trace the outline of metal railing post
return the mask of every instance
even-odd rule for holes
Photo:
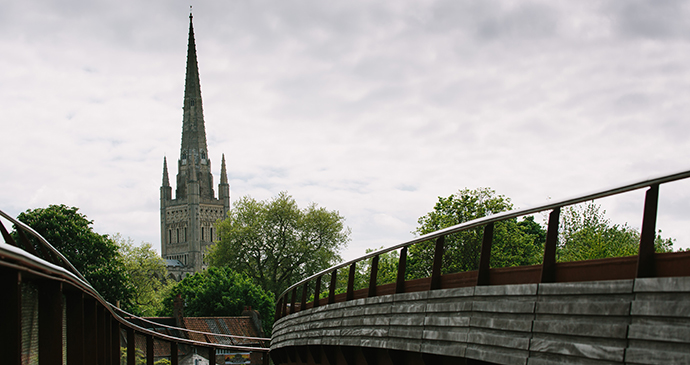
[[[493,238],[494,223],[490,223],[485,226],[483,236],[482,244],[481,249],[479,266],[477,274],[477,285],[479,286],[490,285],[490,266],[491,250]]]
[[[170,342],[171,360],[171,365],[179,365],[178,352],[178,346],[176,342]]]
[[[319,306],[319,299],[321,283],[321,276],[320,276],[316,278],[314,294],[313,308],[315,308]]]
[[[211,347],[210,349],[209,347],[209,365],[215,365],[216,363],[216,361],[215,348]]]
[[[62,349],[63,337],[62,327],[63,313],[62,290],[62,285],[59,281],[46,280],[40,282],[39,287],[38,323],[39,327],[38,335],[39,339],[39,365],[62,365],[63,357]]]
[[[120,337],[120,323],[116,319],[111,317],[111,345],[110,343],[111,351],[111,365],[119,365],[120,363],[121,350]]]
[[[308,282],[305,282],[302,288],[301,299],[300,307],[300,311],[305,310],[306,308],[307,299],[308,287]]]
[[[337,269],[333,270],[333,271],[331,275],[331,279],[329,288],[328,303],[329,304],[335,303],[335,290],[337,283]]]
[[[284,297],[285,296],[280,296],[276,305],[275,312],[274,321],[276,321],[280,319],[281,317],[282,301],[283,303]]]
[[[97,330],[98,360],[98,364],[104,364],[106,356],[105,352],[106,344],[106,340],[105,336],[106,332],[105,325],[105,308],[97,303]]]
[[[437,238],[435,245],[433,265],[432,268],[432,272],[430,280],[430,290],[435,290],[441,288],[441,272],[443,260],[444,248],[445,236],[441,236]]]
[[[84,293],[80,292],[65,292],[67,316],[66,320],[67,332],[67,363],[71,365],[85,365],[84,352],[84,343],[85,339],[84,328]]]
[[[655,250],[654,243],[656,236],[656,224],[658,204],[659,186],[660,185],[656,184],[651,186],[646,192],[643,219],[640,240],[637,268],[637,278],[656,277],[655,256]]]
[[[281,317],[283,317],[287,315],[287,294],[286,294],[282,303],[282,307],[281,310],[282,314]]]
[[[127,330],[127,365],[136,365],[136,352],[135,333],[133,328],[128,327]]]
[[[346,300],[349,301],[353,299],[354,297],[354,285],[356,270],[356,263],[354,263],[350,265],[347,288],[346,296]]]
[[[11,269],[2,269],[0,272],[0,291],[4,297],[0,301],[0,323],[2,323],[2,329],[0,332],[0,353],[2,353],[3,361],[9,365],[21,365],[22,361],[21,356],[22,343],[21,328],[21,321],[22,317],[21,304],[22,297],[21,292],[21,272]]]
[[[558,240],[559,221],[560,213],[560,207],[553,209],[549,216],[543,260],[542,266],[541,279],[541,283],[552,283],[556,281],[556,252]]]
[[[368,297],[375,297],[376,295],[377,277],[378,271],[379,255],[372,257],[369,285]]]
[[[293,287],[292,293],[290,307],[289,313],[291,314],[295,312],[296,295],[296,291],[297,287],[295,287],[294,289]]]
[[[154,365],[154,343],[153,336],[151,335],[146,335],[146,353],[147,365]]]
[[[98,360],[97,345],[97,327],[96,300],[90,297],[85,297],[84,300],[84,364],[96,364]]]
[[[406,266],[407,250],[407,246],[401,249],[396,280],[396,293],[405,293],[405,276]]]

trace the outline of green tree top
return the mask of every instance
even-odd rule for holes
[[[640,235],[639,231],[625,224],[612,224],[610,219],[606,218],[606,211],[592,201],[586,203],[567,207],[562,210],[559,228],[559,239],[557,253],[557,260],[561,262],[586,260],[637,255],[639,251]],[[674,240],[669,238],[662,238],[660,229],[655,238],[655,252],[671,252]]]
[[[265,334],[270,334],[274,317],[274,304],[273,295],[254,284],[250,278],[243,274],[238,273],[228,268],[209,267],[211,268],[186,277],[174,286],[163,301],[163,309],[159,314],[169,316],[173,314],[173,298],[179,294],[185,302],[184,316],[194,317],[240,316],[245,306],[250,306],[260,314],[263,328]]]
[[[169,291],[175,282],[167,279],[168,271],[167,273],[166,263],[152,247],[151,243],[143,242],[139,245],[135,245],[131,238],[124,239],[121,235],[117,234],[113,238],[119,245],[125,268],[130,280],[133,290],[131,301],[132,313],[141,316],[154,316],[163,309],[162,305],[162,301]]]
[[[46,208],[31,209],[18,215],[18,220],[30,226],[40,234],[69,260],[72,264],[106,300],[114,304],[119,300],[124,304],[128,303],[132,295],[132,288],[129,283],[123,260],[114,241],[106,235],[101,235],[93,231],[91,226],[93,222],[88,220],[86,216],[78,212],[78,208],[61,205],[51,205]]]
[[[278,295],[292,283],[331,266],[341,260],[339,253],[349,240],[350,229],[344,226],[344,218],[336,211],[329,211],[312,203],[306,208],[300,209],[294,199],[285,192],[281,192],[278,196],[266,201],[258,201],[248,196],[240,198],[228,213],[228,217],[217,224],[220,241],[209,250],[207,257],[211,266],[226,267],[246,274],[265,290]]]
[[[509,198],[498,194],[490,188],[480,188],[472,190],[466,188],[446,198],[440,196],[432,211],[419,218],[419,225],[415,232],[421,235],[490,215],[513,209]],[[490,266],[495,267],[504,267],[537,264],[541,262],[545,233],[539,224],[535,222],[533,217],[526,217],[521,221],[510,219],[495,223]],[[442,269],[443,274],[475,270],[478,268],[484,227],[477,227],[446,236]],[[406,276],[408,280],[430,276],[433,262],[434,242],[423,242],[410,247]]]

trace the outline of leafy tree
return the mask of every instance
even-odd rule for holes
[[[69,260],[72,264],[106,300],[112,303],[120,301],[124,304],[128,303],[132,295],[132,288],[129,282],[123,259],[118,250],[117,244],[106,235],[101,235],[93,231],[92,225],[93,221],[88,220],[86,216],[78,212],[78,208],[61,205],[51,205],[46,208],[31,209],[18,215],[18,219],[31,227],[40,234]]]
[[[144,242],[140,245],[134,245],[132,238],[125,239],[117,233],[113,238],[119,245],[124,264],[134,290],[131,299],[131,304],[133,313],[141,316],[154,316],[163,309],[162,300],[175,283],[167,280],[167,272],[166,263],[152,247],[150,243]]]
[[[387,284],[396,282],[399,257],[399,251],[395,250],[387,253],[383,253],[379,255],[378,269],[377,274],[377,285]],[[370,273],[371,260],[368,260],[365,265],[363,272],[366,279],[366,285],[368,286],[369,275]],[[366,253],[374,252],[375,250],[367,249]]]
[[[135,349],[135,365],[147,365],[147,361],[146,356],[143,349]],[[120,347],[120,364],[125,365],[127,364],[127,347]],[[154,365],[170,365],[172,364],[170,360],[163,358],[154,362]]]
[[[563,209],[559,226],[559,241],[557,253],[557,260],[563,262],[638,255],[639,250],[640,232],[626,224],[611,224],[611,220],[605,217],[606,210],[601,210],[599,205],[591,202],[583,205],[570,206]],[[655,252],[672,252],[673,239],[661,237],[661,231],[658,231],[655,240]]]
[[[238,273],[229,268],[209,267],[211,268],[186,277],[180,282],[175,284],[164,300],[161,315],[170,316],[173,312],[173,300],[179,293],[185,302],[185,316],[198,317],[240,316],[245,306],[249,306],[258,311],[261,317],[264,333],[269,334],[273,323],[274,313],[274,302],[273,295],[254,284],[250,278],[244,274]]]
[[[350,230],[344,227],[344,218],[336,211],[329,211],[313,203],[304,209],[300,209],[294,199],[285,192],[281,192],[278,196],[266,201],[259,201],[247,196],[241,198],[228,213],[228,217],[217,224],[220,241],[208,251],[207,257],[211,266],[226,267],[246,274],[265,290],[278,295],[292,283],[327,268],[341,260],[338,252],[348,243]]]
[[[433,232],[448,227],[512,209],[510,199],[502,195],[498,195],[491,188],[481,188],[470,190],[466,188],[446,198],[440,197],[433,210],[420,218],[415,233],[421,235]],[[495,223],[490,266],[495,267],[504,267],[537,264],[541,262],[545,233],[542,227],[535,222],[533,217],[526,217],[521,221],[510,219]],[[442,274],[475,270],[478,268],[484,227],[478,227],[447,236],[445,240],[442,270]],[[435,242],[423,242],[410,247],[406,273],[407,280],[431,276]]]

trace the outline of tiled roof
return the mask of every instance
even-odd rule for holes
[[[246,316],[242,317],[183,317],[183,326],[188,329],[198,331],[224,334],[251,337],[262,337],[253,326],[251,317]],[[233,345],[243,345],[258,344],[258,341],[254,340],[240,339],[200,334],[190,332],[188,334],[190,339],[197,341]]]
[[[230,335],[250,337],[262,337],[253,325],[251,317],[247,316],[239,317],[183,317],[182,322],[182,327],[190,330]],[[188,338],[195,341],[215,343],[229,345],[256,346],[268,346],[268,344],[255,340],[241,339],[209,335],[170,329],[163,326],[152,326],[148,324],[144,326],[159,333],[175,337]],[[162,357],[166,357],[170,355],[170,346],[168,342],[154,339],[154,356],[157,358]],[[135,338],[136,346],[143,356],[146,348],[146,337],[138,334]],[[166,325],[173,325],[174,318],[162,317],[156,318],[145,318],[151,321]],[[180,356],[186,355],[190,350],[187,345],[181,344],[178,348]],[[144,323],[137,320],[133,320],[133,322],[142,326]]]
[[[165,259],[167,268],[168,267],[184,267],[184,265],[181,261],[173,259]]]

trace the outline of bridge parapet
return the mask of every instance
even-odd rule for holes
[[[144,363],[151,365],[160,360],[166,360],[172,365],[202,361],[210,365],[215,365],[217,355],[232,353],[268,352],[266,345],[269,339],[196,331],[153,322],[125,312],[105,301],[63,255],[34,230],[0,210],[0,218],[8,221],[15,229],[15,234],[10,234],[0,219],[0,234],[5,242],[0,242],[0,363],[13,365],[32,364],[47,365],[80,364],[113,365],[120,364],[135,365]],[[268,356],[263,356],[264,362],[268,365]],[[203,336],[205,341],[192,340]]]
[[[271,347],[271,356],[275,363],[321,363],[324,356],[328,364],[417,364],[432,364],[479,361],[504,364],[579,363],[689,363],[690,313],[689,298],[690,252],[655,253],[656,224],[660,185],[690,177],[690,170],[678,173],[649,179],[535,207],[500,213],[449,227],[332,267],[294,284],[279,296]],[[646,190],[638,255],[576,262],[556,262],[560,211],[563,207],[643,188]],[[550,211],[542,265],[505,268],[490,268],[494,223],[544,211]],[[441,275],[446,235],[479,227],[484,229],[478,270]],[[434,257],[430,277],[405,281],[407,250],[411,245],[435,240]],[[379,254],[400,250],[396,283],[377,286]],[[370,259],[369,288],[354,290],[356,264]],[[337,270],[350,266],[346,293],[335,295]],[[327,297],[322,299],[322,280],[329,275],[331,283]]]
[[[690,363],[690,277],[676,278],[647,278],[627,280],[568,283],[552,283],[470,287],[388,295],[332,304],[309,309],[281,318],[274,326],[271,349],[274,358],[285,363],[317,363],[313,360],[321,357],[321,363],[362,363],[358,357],[370,364],[392,362],[397,353],[409,363],[443,363],[443,359],[458,358],[501,364],[607,363],[648,364]]]

